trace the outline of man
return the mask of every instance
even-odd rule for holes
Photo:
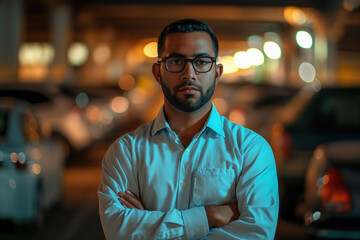
[[[159,61],[153,65],[152,71],[155,78],[162,88],[164,95],[164,106],[154,120],[123,136],[113,143],[103,160],[103,179],[99,188],[100,216],[106,239],[273,239],[276,227],[278,214],[278,190],[276,170],[273,154],[268,144],[261,136],[239,125],[232,123],[218,114],[211,101],[215,86],[222,74],[223,66],[216,63],[218,51],[218,42],[210,28],[203,22],[191,19],[184,19],[168,25],[162,32],[158,40],[158,49]]]

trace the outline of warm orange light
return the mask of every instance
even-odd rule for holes
[[[129,103],[127,99],[125,97],[117,96],[110,101],[110,105],[112,110],[117,113],[123,113],[127,111],[129,107]]]
[[[306,15],[302,9],[295,7],[285,7],[284,12],[284,17],[287,21],[289,23],[293,25],[303,25],[306,23],[307,19]]]
[[[241,125],[244,125],[246,120],[245,115],[243,111],[239,109],[234,109],[230,112],[229,119],[230,121]]]
[[[35,175],[37,175],[41,173],[41,166],[39,164],[35,163],[33,165],[32,163],[31,170]]]
[[[100,109],[96,106],[91,106],[87,108],[86,112],[86,116],[90,122],[94,124],[100,122],[101,118],[101,113]]]
[[[127,91],[135,87],[135,83],[136,83],[135,79],[132,75],[128,74],[124,74],[124,75],[120,77],[118,84],[120,88],[121,89],[125,91]]]
[[[146,56],[150,58],[154,58],[158,56],[157,51],[157,42],[149,42],[151,43],[146,44],[143,50],[143,51],[145,55]]]

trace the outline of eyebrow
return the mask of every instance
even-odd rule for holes
[[[191,56],[192,58],[201,57],[212,57],[207,53],[198,53],[196,54],[195,54]],[[175,53],[170,53],[168,57],[180,57],[184,58],[186,57],[185,54]]]

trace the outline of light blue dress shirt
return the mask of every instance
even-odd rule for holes
[[[275,163],[272,151],[269,145],[261,136],[250,130],[229,121],[224,117],[219,115],[213,105],[209,118],[200,132],[195,135],[188,147],[184,148],[176,134],[170,127],[166,120],[162,109],[154,120],[119,138],[112,144],[103,160],[103,179],[98,191],[100,216],[106,239],[264,239],[268,240],[274,238],[277,223],[279,203],[278,198],[278,184]],[[221,228],[209,228],[204,206],[228,204],[237,202],[240,215],[239,219]],[[144,206],[146,210],[128,209],[124,208],[119,201],[117,192],[130,190],[142,199]]]

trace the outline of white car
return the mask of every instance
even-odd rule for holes
[[[60,201],[63,195],[63,169],[65,157],[61,145],[57,142],[45,137],[42,130],[36,114],[32,108],[32,105],[22,100],[11,98],[0,98],[0,206],[0,219],[9,220],[16,224],[20,224],[35,223],[40,226],[43,221],[43,212],[56,203]]]
[[[55,136],[62,140],[64,146],[68,153],[72,150],[80,150],[89,146],[92,141],[90,133],[84,117],[84,113],[75,103],[75,99],[71,98],[60,91],[59,87],[53,84],[34,84],[30,83],[24,84],[14,83],[16,84],[4,84],[0,85],[0,96],[13,97],[23,99],[31,103],[34,107],[42,123],[52,128],[52,131]]]

